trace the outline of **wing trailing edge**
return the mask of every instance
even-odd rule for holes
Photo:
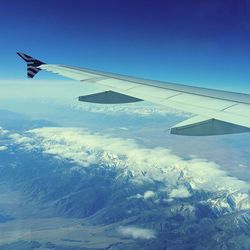
[[[180,123],[174,126],[170,129],[170,133],[173,134],[179,135],[194,136],[204,136],[217,135],[232,134],[239,133],[250,132],[250,128],[249,128],[235,124],[211,118],[199,116],[195,116]]]
[[[123,94],[118,93],[113,91],[104,91],[106,92],[102,92],[88,95],[82,96],[81,96],[77,99],[80,101],[93,103],[108,104],[112,104],[131,103],[140,101],[144,101],[143,100],[133,97]]]

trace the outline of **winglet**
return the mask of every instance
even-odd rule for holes
[[[17,53],[27,64],[27,74],[28,78],[32,78],[42,69],[38,68],[38,67],[43,64],[45,64],[45,63],[33,58],[30,56],[23,53],[17,52]]]

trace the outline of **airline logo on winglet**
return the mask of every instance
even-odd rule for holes
[[[33,58],[30,56],[23,53],[17,52],[17,53],[27,64],[27,74],[28,78],[33,78],[41,69],[38,68],[40,65],[45,64],[45,63]]]

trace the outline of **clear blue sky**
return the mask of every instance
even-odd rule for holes
[[[156,79],[206,86],[232,88],[247,88],[250,84],[250,1],[244,0],[175,0],[169,1],[135,0],[45,0],[41,1],[21,0],[11,0],[7,1],[1,1],[0,14],[1,37],[0,42],[1,52],[0,69],[0,79],[21,79],[26,77],[25,66],[16,56],[15,51],[22,51],[32,55],[45,62],[67,64]],[[50,76],[41,74],[38,78],[47,78]]]

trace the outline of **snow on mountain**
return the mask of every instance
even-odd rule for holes
[[[178,156],[173,154],[169,149],[159,147],[155,148],[147,148],[137,144],[135,140],[127,139],[115,138],[110,135],[89,132],[88,130],[77,128],[40,128],[31,130],[23,134],[11,133],[8,135],[12,142],[29,151],[36,150],[40,150],[45,154],[52,155],[57,158],[75,163],[75,168],[86,168],[96,165],[105,168],[116,169],[121,174],[116,178],[126,178],[134,184],[139,185],[146,183],[159,183],[159,189],[152,191],[150,198],[157,202],[170,202],[175,199],[192,199],[195,194],[200,192],[213,193],[206,201],[216,214],[224,214],[232,211],[250,209],[249,188],[249,184],[234,177],[230,176],[218,165],[213,162],[204,159],[194,158],[189,160],[185,160]],[[145,196],[145,194],[138,194],[139,198]]]

